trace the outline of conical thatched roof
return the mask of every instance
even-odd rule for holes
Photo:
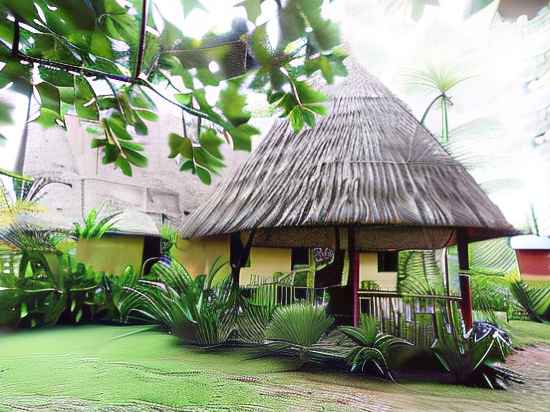
[[[336,232],[335,227],[352,226],[356,229],[357,247],[361,250],[425,248],[432,249],[454,243],[456,228],[466,228],[470,239],[475,240],[515,233],[500,211],[463,167],[448,154],[429,131],[419,123],[403,102],[395,96],[376,78],[354,64],[347,78],[339,84],[324,88],[330,99],[330,114],[318,120],[316,127],[294,135],[287,120],[278,120],[258,147],[235,175],[219,188],[204,206],[198,209],[181,229],[184,237],[202,237],[256,229],[254,244],[268,246],[334,246]]]

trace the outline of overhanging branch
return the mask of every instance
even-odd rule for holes
[[[141,78],[135,79],[128,76],[104,72],[99,70],[82,67],[41,58],[29,56],[23,53],[19,52],[14,56],[22,61],[47,67],[60,69],[78,75],[85,75],[91,77],[96,77],[102,79],[109,79],[132,84],[135,84],[146,87],[152,91],[164,100],[174,105],[188,113],[194,116],[210,120],[209,116],[202,112],[193,108],[180,104],[172,100],[161,93],[152,85],[147,81]]]
[[[148,13],[147,6],[147,0],[142,0],[142,15],[140,29],[140,33],[139,44],[138,48],[135,71],[134,75],[134,79],[138,79],[140,75],[144,56],[145,46],[145,42],[147,22]]]

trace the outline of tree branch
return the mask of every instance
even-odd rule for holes
[[[208,115],[200,111],[178,103],[165,96],[146,80],[141,78],[135,79],[127,76],[114,74],[105,72],[102,71],[49,60],[41,58],[29,56],[20,52],[16,56],[19,60],[47,67],[50,67],[59,69],[79,75],[85,75],[91,77],[95,77],[103,79],[110,79],[127,83],[140,85],[149,89],[169,103],[174,105],[190,114],[200,118],[209,119]]]
[[[424,113],[420,121],[421,124],[424,125],[424,123],[428,114],[432,107],[440,98],[444,98],[446,97],[444,93],[442,93],[435,97],[430,103]]]
[[[19,53],[20,32],[20,30],[19,19],[16,17],[13,24],[14,24],[14,29],[12,43],[12,47],[11,54],[16,57]]]
[[[138,50],[138,55],[137,55],[135,71],[134,75],[134,79],[138,79],[140,75],[141,71],[144,54],[145,48],[145,43],[147,20],[148,13],[147,6],[147,0],[142,0],[142,16],[140,30],[140,34]]]

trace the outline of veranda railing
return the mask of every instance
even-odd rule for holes
[[[418,345],[430,346],[436,338],[435,316],[437,311],[444,314],[445,319],[449,320],[453,313],[459,313],[459,309],[461,298],[457,296],[435,295],[421,295],[401,293],[393,291],[360,290],[359,295],[361,314],[371,316],[378,320],[382,332],[404,338]]]
[[[0,275],[7,275],[14,274],[18,273],[19,269],[19,265],[21,260],[21,254],[16,252],[8,251],[0,251]]]

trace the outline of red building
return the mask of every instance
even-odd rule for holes
[[[523,279],[532,280],[550,280],[550,238],[546,237],[531,235],[514,236],[511,240],[511,247],[516,251],[520,272]]]

